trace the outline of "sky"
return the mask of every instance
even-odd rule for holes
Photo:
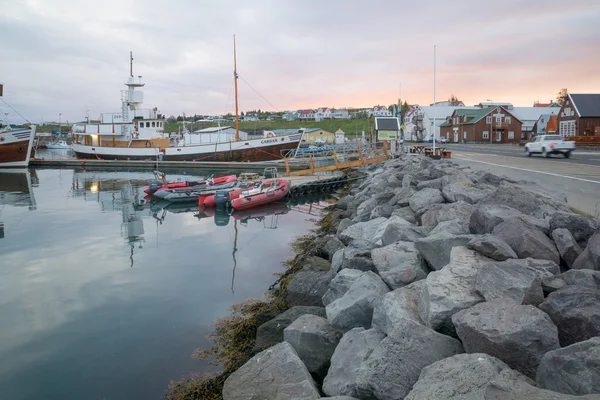
[[[23,123],[17,112],[32,122],[53,121],[76,121],[120,110],[120,93],[129,74],[129,51],[133,51],[135,76],[141,75],[146,84],[144,108],[156,107],[163,115],[222,114],[235,111],[233,97],[233,35],[236,34],[240,111],[256,109],[275,111],[323,107],[369,107],[396,103],[399,97],[411,104],[431,104],[434,100],[434,49],[435,45],[435,100],[446,100],[453,94],[470,106],[486,100],[510,102],[517,106],[531,106],[534,101],[549,102],[562,87],[573,93],[600,93],[600,0],[505,0],[497,3],[470,0],[438,1],[375,0],[371,1],[283,1],[113,0],[94,2],[70,0],[0,0],[0,33],[1,42],[0,83],[4,83],[4,99],[16,112],[0,101],[0,111],[7,112],[10,123]]]

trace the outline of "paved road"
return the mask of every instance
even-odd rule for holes
[[[441,146],[454,152],[455,151],[484,154],[496,156],[506,156],[522,158],[526,159],[524,148],[517,145],[487,144],[442,144]],[[600,166],[600,151],[596,152],[588,150],[578,150],[576,149],[568,160],[561,155],[554,155],[547,159],[544,158],[539,155],[533,155],[530,159],[541,159],[548,163],[565,163],[578,164],[595,165]],[[425,144],[430,147],[432,144]]]
[[[555,194],[561,194],[566,197],[570,206],[593,216],[600,217],[600,162],[596,164],[589,164],[567,162],[563,159],[549,159],[538,157],[525,157],[513,151],[513,155],[502,155],[484,151],[480,149],[476,152],[455,149],[452,148],[452,161],[462,165],[467,165],[476,170],[485,170],[500,175],[506,176],[514,180],[534,182],[547,192]],[[495,151],[511,151],[497,149]],[[600,160],[600,153],[597,157],[592,155]]]

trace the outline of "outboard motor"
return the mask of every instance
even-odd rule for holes
[[[149,190],[151,194],[155,193],[158,189],[162,188],[163,184],[160,180],[153,179],[155,180],[149,180]]]
[[[220,209],[226,208],[229,204],[230,200],[229,191],[225,190],[217,190],[214,196],[215,206]]]

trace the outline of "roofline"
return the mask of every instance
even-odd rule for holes
[[[568,97],[571,102],[573,105],[577,113],[579,118],[581,118],[581,115],[577,107],[575,102],[573,100],[571,96],[571,93],[568,93]]]

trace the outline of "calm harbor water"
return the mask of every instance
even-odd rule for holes
[[[247,215],[199,213],[194,204],[167,208],[148,202],[143,191],[152,174],[148,172],[102,172],[63,170],[0,171],[0,374],[0,398],[15,400],[76,399],[105,400],[160,399],[169,383],[192,371],[207,371],[206,363],[191,358],[194,349],[209,347],[206,337],[217,319],[227,315],[230,305],[250,297],[259,297],[275,279],[274,273],[282,270],[281,261],[291,255],[290,241],[313,228],[320,205],[276,205]]]

